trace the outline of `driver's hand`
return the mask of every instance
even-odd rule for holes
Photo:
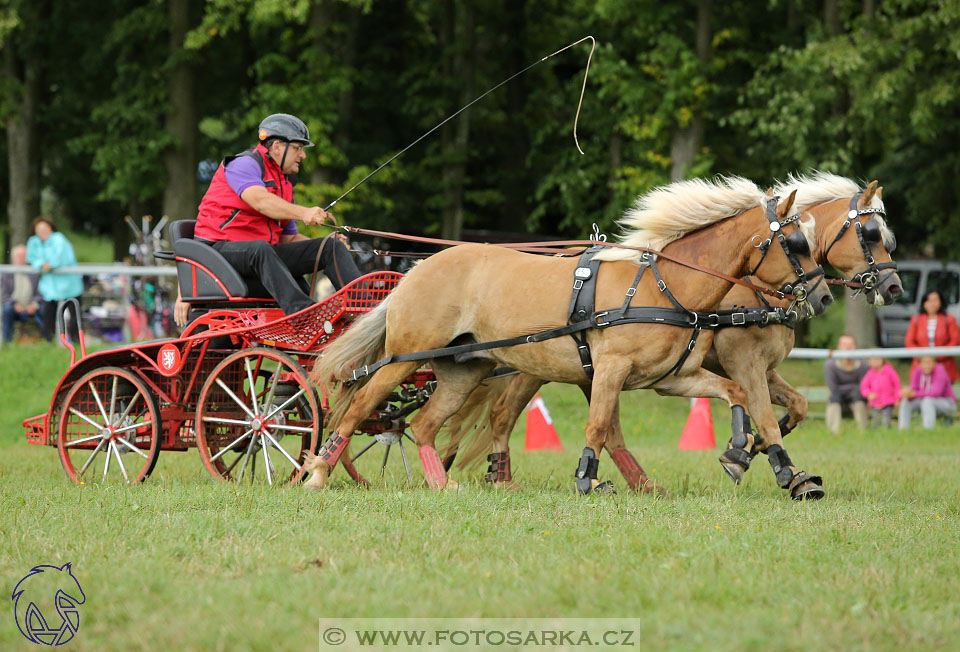
[[[188,304],[178,297],[174,307],[174,321],[181,329],[185,327],[187,323],[188,314],[190,309]]]
[[[306,214],[302,220],[308,225],[321,225],[327,221],[333,222],[333,217],[320,207],[315,206],[308,209]]]
[[[333,235],[333,237],[343,243],[344,245],[349,246],[349,241],[347,236],[343,233],[338,232]]]

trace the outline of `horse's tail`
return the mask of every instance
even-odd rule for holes
[[[459,411],[446,422],[438,434],[437,450],[445,450],[442,456],[444,460],[452,454],[456,454],[456,463],[458,468],[464,469],[484,460],[491,450],[495,434],[491,418],[493,408],[508,387],[511,375],[488,380],[473,391]],[[439,444],[449,437],[449,443]]]
[[[313,378],[318,384],[327,386],[329,398],[332,406],[325,419],[324,428],[331,430],[336,429],[350,404],[353,397],[369,377],[364,378],[346,387],[340,382],[348,377],[353,369],[374,363],[385,355],[387,311],[390,298],[389,294],[374,310],[359,318],[323,352],[313,369]]]

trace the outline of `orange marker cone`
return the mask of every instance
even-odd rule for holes
[[[709,398],[696,398],[693,402],[689,416],[678,444],[678,448],[682,450],[700,450],[716,448]]]
[[[525,442],[525,450],[548,450],[560,452],[564,451],[563,447],[548,411],[540,395],[538,393],[528,406],[526,421]]]

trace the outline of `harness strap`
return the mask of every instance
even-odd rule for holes
[[[665,259],[677,264],[780,299],[795,299],[795,295],[769,289],[694,263],[681,260],[657,250],[605,241],[604,246],[643,252]],[[589,240],[553,241],[513,243],[486,243],[496,246],[532,253],[558,253],[570,255],[581,252],[560,248],[572,246],[594,246],[597,242]],[[344,232],[405,240],[416,242],[454,246],[477,243],[415,236],[348,226],[339,226]]]

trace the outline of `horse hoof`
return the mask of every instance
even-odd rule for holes
[[[822,487],[822,478],[816,475],[810,474],[804,471],[800,471],[794,477],[789,486],[791,497],[795,500],[819,500],[825,496],[825,492]]]
[[[601,494],[610,494],[614,495],[617,493],[614,484],[609,480],[601,482],[595,480],[590,493]]]
[[[738,464],[722,460],[720,462],[723,468],[735,484],[740,485],[743,475],[746,470]]]
[[[641,482],[637,489],[637,493],[650,494],[656,496],[665,497],[669,496],[669,492],[661,485],[651,480],[648,479]]]

